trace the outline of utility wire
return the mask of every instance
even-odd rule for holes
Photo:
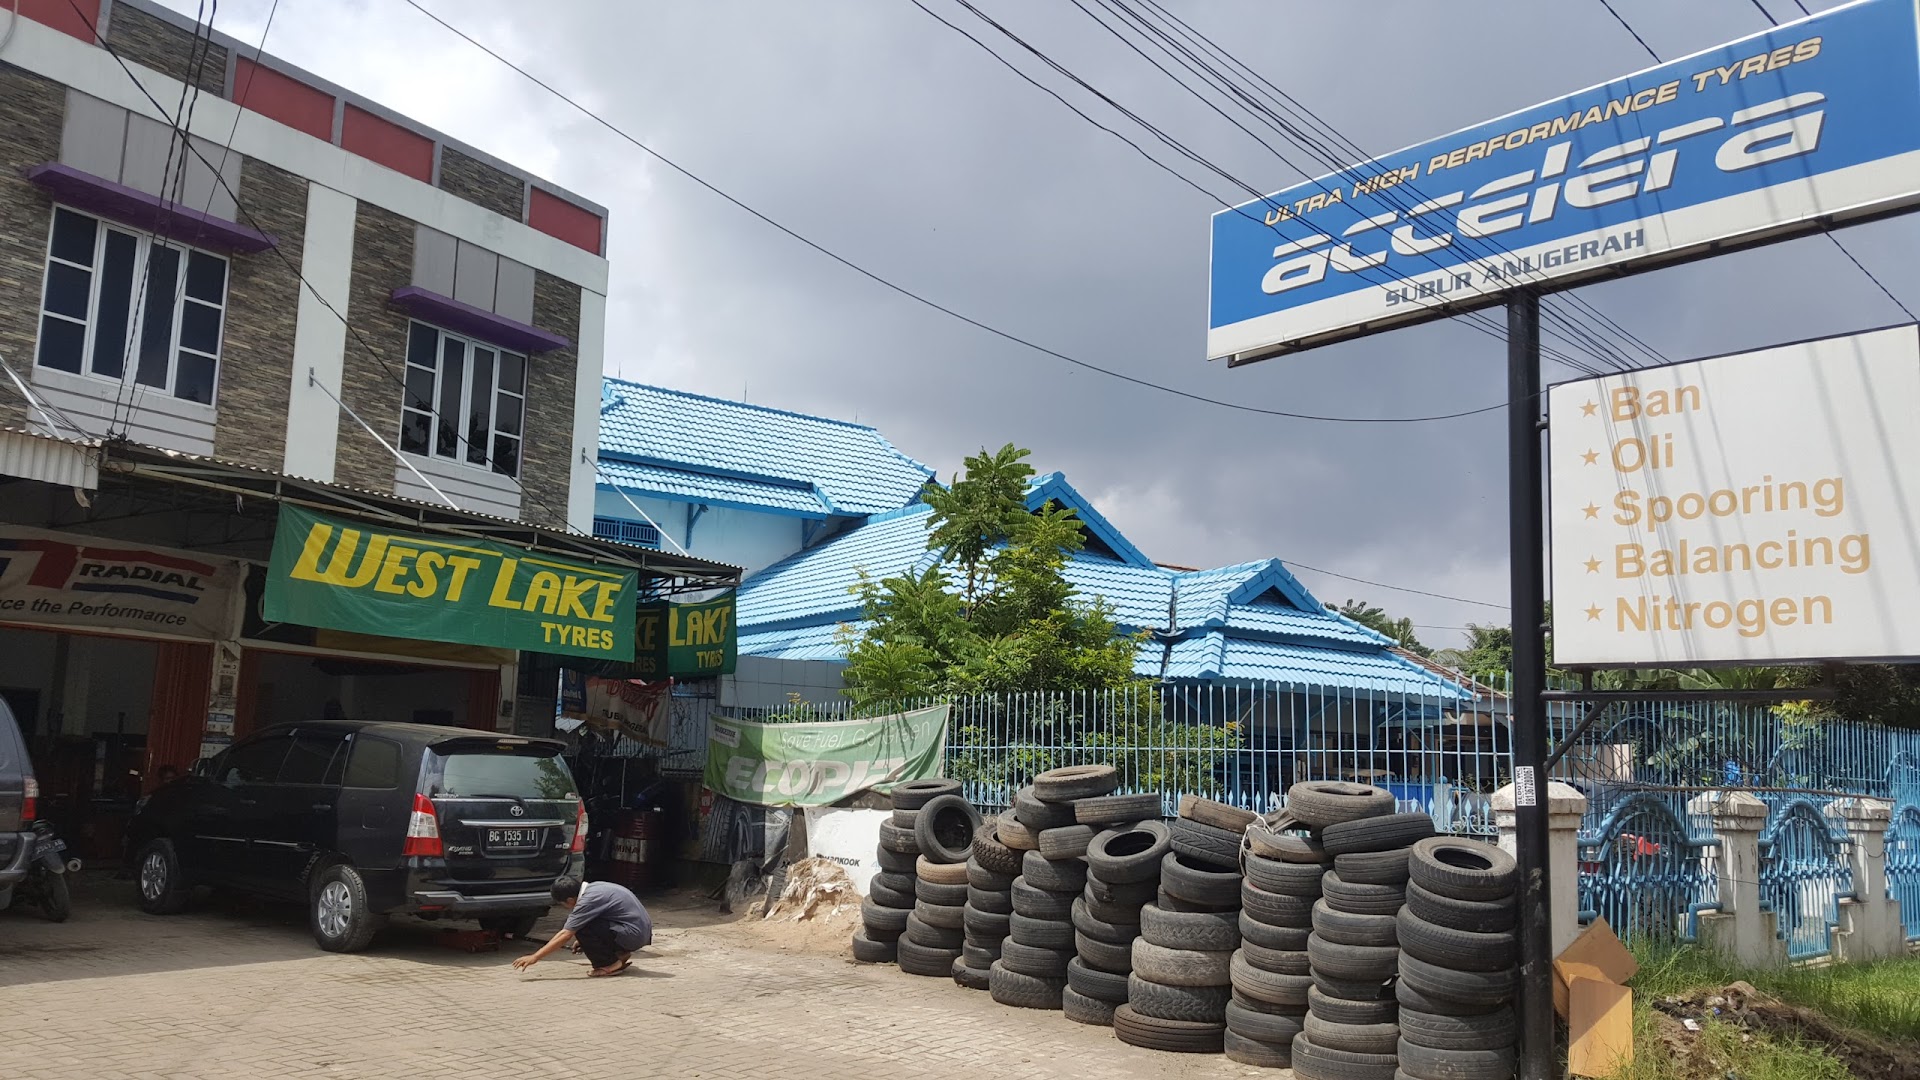
[[[1282,561],[1285,566],[1306,570],[1341,580],[1382,589],[1479,606],[1505,611],[1511,609],[1506,605],[1393,585],[1327,570],[1283,557]]]

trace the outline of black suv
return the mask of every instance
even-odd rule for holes
[[[426,725],[349,721],[314,721],[273,726],[237,743],[143,800],[127,830],[139,905],[150,914],[182,911],[194,885],[222,886],[309,904],[311,930],[322,949],[344,952],[362,949],[391,914],[478,919],[483,928],[524,936],[551,905],[550,884],[562,874],[580,875],[588,820],[558,742]]]
[[[36,849],[36,835],[32,829],[38,792],[24,740],[12,711],[4,700],[0,700],[0,911],[9,906],[15,886],[27,878]]]

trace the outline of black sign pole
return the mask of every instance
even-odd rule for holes
[[[1548,873],[1548,829],[1544,770],[1547,742],[1545,709],[1544,568],[1545,544],[1538,294],[1522,291],[1508,302],[1508,383],[1510,559],[1513,666],[1510,703],[1516,848],[1520,877],[1519,1080],[1553,1080],[1554,1030],[1551,977],[1552,946]]]

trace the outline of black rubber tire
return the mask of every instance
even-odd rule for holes
[[[1307,927],[1311,925],[1311,913],[1316,900],[1309,898],[1269,892],[1247,883],[1239,890],[1240,907],[1255,920],[1276,927]]]
[[[1269,892],[1301,897],[1317,898],[1321,895],[1323,868],[1320,864],[1287,862],[1247,853],[1242,861],[1242,870],[1247,881],[1256,887]]]
[[[925,946],[904,937],[899,942],[897,962],[902,972],[927,977],[951,978],[953,962],[963,956],[961,947],[946,948]]]
[[[1475,933],[1437,926],[1427,922],[1403,908],[1397,918],[1399,947],[1409,955],[1441,967],[1467,971],[1495,971],[1517,964],[1517,941],[1515,932]]]
[[[911,830],[917,823],[918,809],[893,809],[889,820],[898,827]]]
[[[1332,858],[1317,839],[1293,833],[1275,830],[1263,825],[1249,826],[1243,839],[1243,852],[1286,862],[1327,864]]]
[[[1177,1021],[1145,1016],[1139,1013],[1130,1004],[1117,1007],[1114,1016],[1114,1031],[1116,1039],[1128,1045],[1167,1052],[1217,1054],[1223,1051],[1225,1030],[1224,1023]]]
[[[1076,823],[1073,805],[1069,803],[1046,802],[1037,798],[1032,787],[1028,786],[1020,789],[1015,795],[1012,811],[1012,817],[1034,834],[1048,829],[1068,826]]]
[[[1331,1021],[1310,1011],[1303,1024],[1304,1032],[1315,1044],[1331,1049],[1364,1054],[1395,1054],[1399,1039],[1399,1029],[1396,1023],[1347,1024]]]
[[[952,863],[937,863],[923,855],[917,858],[915,874],[918,881],[947,885],[964,885],[969,883],[968,866],[970,859]]]
[[[1024,974],[1007,968],[1003,960],[995,962],[989,970],[989,991],[993,1000],[1006,1006],[1046,1010],[1059,1010],[1062,1006],[1062,996],[1066,988],[1066,978],[1038,977]]]
[[[1069,985],[1062,993],[1062,1012],[1068,1020],[1086,1025],[1112,1027],[1113,1015],[1119,1003],[1093,998],[1077,992]]]
[[[958,795],[964,790],[960,780],[931,778],[904,781],[895,785],[890,793],[891,807],[895,810],[919,810],[934,798],[947,794]]]
[[[1423,813],[1396,813],[1326,826],[1319,835],[1325,850],[1334,855],[1390,851],[1411,846],[1434,835],[1434,826],[1430,815]]]
[[[1454,1002],[1465,1005],[1498,1006],[1512,1000],[1517,984],[1517,968],[1511,967],[1494,972],[1456,971],[1438,966],[1403,953],[1400,958],[1399,972],[1401,981],[1428,998]]]
[[[192,894],[192,887],[185,875],[172,842],[163,838],[148,841],[140,850],[134,863],[137,902],[142,911],[154,915],[173,915],[186,909]]]
[[[1116,1004],[1125,1003],[1128,999],[1128,981],[1126,972],[1113,972],[1097,968],[1086,963],[1085,958],[1077,957],[1068,964],[1067,978],[1069,985],[1078,993],[1091,998]]]
[[[1004,915],[1013,911],[1011,887],[1007,890],[985,890],[968,886],[966,904],[981,911]]]
[[[1071,922],[1033,919],[1017,914],[1010,916],[1008,938],[1022,945],[1071,952],[1074,948],[1075,929]]]
[[[1154,983],[1170,986],[1199,987],[1227,987],[1231,984],[1230,966],[1234,953],[1230,951],[1203,951],[1166,948],[1140,938],[1132,943],[1133,974]]]
[[[1292,1065],[1291,1042],[1271,1043],[1249,1038],[1236,1032],[1229,1026],[1223,1035],[1222,1053],[1228,1060],[1255,1068],[1290,1069]]]
[[[982,824],[981,815],[962,795],[948,794],[934,797],[921,808],[913,831],[921,854],[930,861],[938,863],[964,863],[971,852],[973,837]]]
[[[1393,990],[1393,996],[1403,1012],[1416,1012],[1439,1016],[1463,1017],[1485,1015],[1507,1007],[1505,1002],[1494,1003],[1460,1002],[1428,994],[1410,985],[1404,979],[1397,980]]]
[[[955,983],[965,989],[985,991],[990,990],[990,977],[988,969],[976,969],[966,964],[964,958],[953,961],[952,976]]]
[[[1011,889],[1012,881],[1019,873],[1005,874],[990,870],[981,865],[976,858],[970,858],[967,864],[966,883],[977,889],[993,892],[1005,892]]]
[[[915,890],[915,897],[918,904],[928,904],[957,907],[966,903],[969,888],[967,884],[950,885],[934,883],[923,879],[917,882]]]
[[[1249,965],[1260,970],[1285,975],[1308,975],[1312,972],[1310,954],[1304,950],[1288,950],[1270,949],[1248,942],[1240,945],[1240,951]]]
[[[1044,890],[1027,883],[1023,878],[1016,878],[1011,891],[1013,911],[1033,918],[1055,920],[1071,918],[1072,904],[1077,894]]]
[[[1307,1010],[1307,1006],[1301,1003],[1281,1004],[1266,1001],[1246,994],[1236,987],[1231,998],[1232,1002],[1247,1010],[1269,1014],[1302,1017]]]
[[[963,947],[962,956],[968,966],[980,971],[985,971],[995,962],[1000,959],[1003,949],[1004,938],[977,939],[969,938]]]
[[[1083,824],[1102,826],[1122,825],[1149,819],[1158,819],[1163,812],[1162,795],[1155,793],[1098,796],[1079,800],[1074,804],[1074,813],[1077,821]]]
[[[1158,891],[1154,902],[1164,910],[1184,912],[1213,912],[1234,910],[1237,904],[1217,903],[1195,903],[1170,895],[1163,886]]]
[[[1078,858],[1059,860],[1049,859],[1037,850],[1027,852],[1023,859],[1022,875],[1030,886],[1051,891],[1079,893],[1085,887],[1087,876],[1087,864]]]
[[[72,910],[70,889],[66,872],[48,873],[42,881],[37,903],[43,918],[52,923],[64,923],[70,918]],[[523,917],[512,924],[516,928],[528,919]],[[520,937],[525,935],[505,931],[507,936]],[[515,917],[508,916],[509,921]],[[537,922],[537,916],[532,918]]]
[[[1233,988],[1241,994],[1277,1005],[1305,1007],[1309,987],[1313,985],[1310,977],[1284,975],[1263,971],[1254,967],[1236,953],[1230,967]]]
[[[1494,845],[1455,837],[1435,837],[1416,844],[1410,858],[1411,877],[1429,892],[1459,900],[1495,901],[1514,894],[1518,879],[1517,866],[1513,857]]]
[[[907,921],[912,914],[911,909],[889,907],[878,904],[870,898],[862,901],[861,914],[863,925],[868,928],[889,932],[896,937],[906,929]]]
[[[1236,918],[1243,941],[1271,949],[1290,951],[1304,951],[1311,929],[1304,926],[1300,927],[1282,926],[1262,922],[1243,909]]]
[[[1488,1050],[1513,1049],[1518,1039],[1517,1017],[1510,1007],[1502,1006],[1489,1013],[1469,1016],[1450,1016],[1406,1010],[1401,1010],[1399,1025],[1402,1039],[1417,1046],[1445,1050]]]
[[[1239,835],[1260,820],[1259,815],[1239,807],[1190,794],[1181,795],[1177,807],[1177,817],[1206,825]]]
[[[1037,833],[1019,821],[1003,816],[996,827],[996,836],[999,843],[1018,854],[1037,849],[1038,844]]]
[[[313,878],[309,900],[309,923],[317,943],[325,951],[345,953],[357,952],[366,948],[378,931],[387,924],[387,916],[373,911],[364,879],[358,870],[344,863],[337,863],[327,867]],[[346,923],[337,934],[322,930],[321,911],[330,899],[346,904]]]
[[[1103,764],[1087,764],[1052,769],[1035,776],[1031,786],[1035,797],[1046,802],[1060,803],[1111,794],[1119,787],[1120,777],[1114,766]]]
[[[1130,910],[1136,912],[1141,906],[1154,901],[1158,893],[1158,880],[1114,884],[1102,881],[1090,871],[1084,895],[1091,906],[1101,906],[1114,910]],[[1135,919],[1119,919],[1118,921],[1138,921]]]
[[[1274,1013],[1257,1010],[1249,1007],[1236,998],[1229,1001],[1224,1011],[1224,1020],[1229,1030],[1246,1038],[1273,1043],[1290,1043],[1303,1029],[1304,1015],[1297,1013]]]
[[[1426,1047],[1402,1039],[1398,1041],[1397,1050],[1401,1073],[1413,1080],[1510,1080],[1515,1074],[1517,1053],[1512,1046],[1496,1049],[1454,1050]]]
[[[1196,913],[1188,912],[1167,912],[1152,903],[1140,908],[1140,936],[1152,944],[1171,949],[1230,952],[1242,945],[1238,914],[1231,912]]]
[[[1327,941],[1356,946],[1391,947],[1399,944],[1397,916],[1390,915],[1356,914],[1335,910],[1323,900],[1313,905],[1312,920],[1314,933]]]
[[[1084,855],[1095,833],[1094,826],[1077,824],[1044,830],[1037,835],[1038,847],[1036,853],[1051,861],[1078,860]]]
[[[1151,901],[1154,897],[1148,897],[1146,901],[1104,901],[1096,898],[1090,878],[1088,889],[1083,891],[1076,904],[1084,908],[1091,918],[1098,921],[1123,925],[1137,926],[1140,918],[1140,911],[1145,902]]]
[[[879,845],[876,850],[876,859],[882,872],[905,876],[915,875],[918,856],[918,852],[898,852]]]
[[[1075,932],[1075,948],[1078,958],[1088,966],[1099,971],[1124,975],[1132,970],[1132,958],[1131,941],[1124,943],[1113,943],[1095,939],[1084,933]]]
[[[1347,980],[1316,972],[1312,978],[1312,986],[1328,997],[1351,1001],[1382,1001],[1392,999],[1396,983],[1366,980]]]
[[[1171,984],[1145,978],[1137,971],[1128,976],[1128,1002],[1140,1015],[1160,1019],[1216,1023],[1223,1022],[1225,1007],[1231,997],[1231,987],[1223,984],[1199,986]]]
[[[945,927],[926,922],[917,913],[910,915],[902,938],[927,949],[958,950],[964,945],[965,937],[963,926]]]
[[[1395,805],[1394,796],[1386,790],[1372,786],[1339,781],[1307,781],[1294,784],[1287,792],[1286,810],[1302,824],[1315,829],[1323,829],[1330,825],[1391,814]]]
[[[1480,901],[1460,900],[1429,891],[1417,881],[1410,881],[1407,887],[1406,906],[1422,919],[1435,925],[1472,932],[1491,933],[1513,930],[1517,925],[1518,910],[1517,897],[1509,895],[1493,900]]]
[[[1093,907],[1082,897],[1075,900],[1071,906],[1070,920],[1076,930],[1095,940],[1119,944],[1129,944],[1142,933],[1140,923],[1115,922],[1102,919],[1093,913]]]
[[[876,941],[857,931],[851,938],[852,956],[859,963],[896,963],[898,954],[898,939]]]
[[[881,874],[875,876],[869,887],[868,899],[883,907],[898,909],[910,909],[917,899],[917,879],[912,879],[903,892],[894,885],[881,879],[893,878],[897,879],[901,875]]]
[[[1410,849],[1401,848],[1385,851],[1341,854],[1334,858],[1334,868],[1345,882],[1358,884],[1382,884],[1404,888],[1409,878],[1408,858]]]
[[[1197,864],[1207,864],[1221,868],[1231,868],[1237,873],[1239,869],[1241,837],[1237,834],[1197,822],[1178,819],[1169,825],[1172,850]]]
[[[1138,823],[1124,830],[1108,830],[1097,834],[1089,845],[1086,857],[1091,875],[1103,882],[1116,885],[1140,882],[1158,882],[1162,861],[1171,848],[1171,833],[1163,822],[1150,821]]]
[[[917,836],[917,829],[903,829],[889,821],[882,821],[879,828],[879,847],[886,850],[916,857],[922,853]],[[913,872],[910,866],[907,872]]]
[[[1404,904],[1405,890],[1396,886],[1356,884],[1347,883],[1334,871],[1327,871],[1323,878],[1323,900],[1331,909],[1351,914],[1396,914]]]
[[[1012,878],[1020,873],[1022,853],[1004,845],[997,839],[998,819],[983,821],[981,828],[975,832],[971,852],[971,862],[976,863],[983,871]]]
[[[1071,948],[1063,949],[1046,948],[1024,945],[1009,938],[1003,942],[1000,963],[1012,971],[1035,977],[1064,980],[1068,964],[1076,955]]]
[[[1006,938],[1011,933],[1011,918],[1010,914],[983,911],[970,904],[963,909],[963,929],[969,941],[980,940],[998,940]]]
[[[1194,905],[1218,905],[1217,910],[1228,910],[1238,905],[1242,880],[1240,872],[1198,863],[1176,850],[1167,854],[1162,861],[1161,887],[1163,892]]]
[[[1393,1080],[1397,1065],[1396,1054],[1364,1055],[1318,1046],[1303,1032],[1293,1043],[1293,1071],[1300,1080]]]
[[[904,872],[882,871],[874,876],[873,882],[894,893],[911,897],[918,883],[918,875],[912,870]],[[919,856],[911,856],[910,860],[917,860]]]
[[[1392,999],[1365,1001],[1332,997],[1323,993],[1317,986],[1308,991],[1308,1011],[1334,1023],[1362,1025],[1394,1023],[1401,1012],[1398,1002]]]
[[[1357,946],[1328,941],[1316,934],[1310,937],[1308,947],[1313,971],[1325,974],[1333,979],[1360,981],[1385,981],[1392,978],[1398,969],[1400,950],[1394,947]]]

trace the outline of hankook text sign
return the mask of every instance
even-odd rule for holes
[[[1904,326],[1559,385],[1548,391],[1554,663],[1561,666],[1652,666],[1920,656],[1920,478],[1920,328]]]
[[[1920,59],[1915,0],[1863,0],[1378,158],[1216,214],[1212,223],[1208,356],[1246,359],[1416,322],[1494,302],[1516,287],[1552,288],[1813,227],[1820,221],[1894,210],[1920,202]]]

